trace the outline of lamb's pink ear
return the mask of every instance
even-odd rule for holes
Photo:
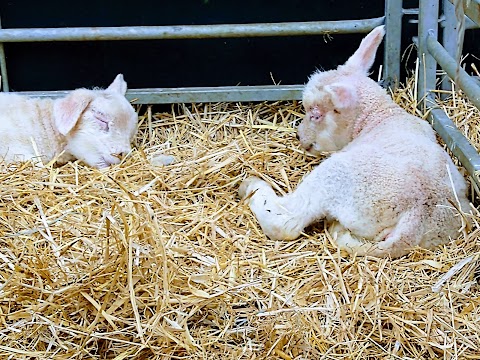
[[[367,73],[373,64],[375,59],[376,52],[383,39],[385,33],[384,26],[382,25],[373,29],[362,41],[359,47],[356,51],[348,60],[345,64],[345,67],[351,68],[353,70],[362,72]]]
[[[118,74],[114,80],[105,91],[116,92],[122,95],[125,95],[127,90],[127,84],[124,79],[122,74]]]
[[[350,108],[356,106],[358,97],[356,89],[352,86],[348,84],[344,83],[334,83],[324,87],[324,90],[331,95],[331,99],[333,104],[336,108],[341,109]]]
[[[63,135],[67,135],[74,127],[80,118],[80,117],[93,99],[93,96],[91,92],[85,89],[79,89],[74,91],[66,97],[55,101],[53,111],[54,120],[57,130]]]

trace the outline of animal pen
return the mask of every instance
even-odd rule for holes
[[[395,260],[346,257],[335,249],[331,237],[319,224],[295,241],[271,241],[263,235],[249,209],[237,198],[236,191],[245,174],[269,174],[267,179],[281,194],[290,191],[319,160],[301,151],[296,143],[294,126],[302,116],[300,101],[303,85],[270,85],[205,88],[131,89],[126,95],[139,108],[140,128],[136,150],[120,164],[104,172],[73,163],[58,168],[46,163],[39,168],[25,162],[2,174],[0,231],[2,244],[0,255],[0,352],[4,358],[182,359],[186,358],[249,359],[273,358],[286,359],[336,358],[473,359],[480,355],[480,289],[479,282],[480,232],[478,208],[472,207],[474,228],[469,234],[435,251],[415,249],[410,256]],[[419,9],[403,9],[400,0],[386,0],[384,18],[324,22],[100,28],[0,29],[0,42],[173,39],[363,33],[385,23],[383,80],[394,89],[391,96],[409,111],[427,118],[467,171],[473,187],[480,185],[478,145],[465,137],[450,118],[460,115],[479,122],[480,94],[479,85],[457,63],[457,20],[459,12],[468,29],[480,24],[478,0],[465,1],[455,12],[453,3],[443,0],[443,15],[439,17],[439,0],[421,0]],[[414,85],[399,86],[401,51],[402,15],[419,13],[418,70]],[[469,99],[447,90],[451,83],[444,80],[442,87],[454,100],[436,98],[437,62]],[[0,44],[0,63],[3,91],[9,91],[6,55]],[[168,166],[157,166],[154,160],[159,153],[171,153],[178,161]],[[171,112],[152,114],[151,104],[173,104]],[[39,97],[65,96],[63,91],[26,93]],[[443,46],[436,39],[441,26]]]

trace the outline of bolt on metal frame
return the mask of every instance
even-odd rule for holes
[[[440,0],[420,0],[418,34],[418,56],[419,64],[418,87],[418,97],[422,100],[420,104],[425,111],[429,111],[428,119],[434,128],[468,172],[478,190],[480,186],[480,156],[477,151],[458,129],[442,109],[436,107],[433,92],[436,88],[437,72],[437,63],[446,73],[453,80],[458,75],[456,86],[461,89],[478,109],[480,109],[480,85],[462,69],[455,59],[456,51],[458,44],[458,30],[452,4],[453,0],[443,0],[443,15],[441,20],[443,45],[438,42]],[[471,18],[467,18],[465,28],[469,29],[480,26],[480,0],[460,0],[464,2],[465,13]],[[449,79],[442,81],[442,88],[447,90],[450,86]]]
[[[231,38],[269,36],[292,36],[361,33],[366,33],[384,23],[387,29],[385,44],[383,77],[387,84],[395,85],[399,79],[400,69],[400,53],[402,6],[402,0],[385,0],[385,17],[356,20],[299,22],[241,24],[173,26],[104,27],[6,29],[2,29],[0,23],[0,67],[3,91],[9,91],[6,57],[2,43],[9,42],[85,41],[122,40]],[[301,99],[303,84],[293,85],[237,86],[215,87],[167,88],[134,89],[127,91],[127,98],[138,104],[213,102],[296,100]],[[25,94],[40,97],[57,97],[65,95],[67,91],[51,91],[49,92],[21,92]]]

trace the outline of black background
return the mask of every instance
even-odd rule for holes
[[[80,87],[107,86],[117,73],[123,73],[130,88],[207,86],[272,84],[274,80],[286,84],[301,84],[307,80],[307,76],[317,68],[330,69],[345,61],[355,50],[364,34],[337,35],[330,39],[320,36],[278,37],[227,39],[185,40],[125,41],[23,43],[5,43],[10,88],[14,91],[39,90],[65,90]],[[124,1],[90,1],[0,0],[0,17],[4,28],[174,25],[330,20],[357,19],[379,17],[384,14],[384,1],[374,0],[259,1],[195,0],[160,1],[148,0]],[[406,49],[416,32],[416,24],[408,24],[409,17],[404,17],[402,47]],[[476,31],[469,31],[465,43],[465,52],[477,51],[475,44]],[[406,76],[405,67],[413,68],[412,61],[417,53],[413,52],[409,62],[402,65],[402,76]],[[377,56],[377,61],[373,69],[375,78],[383,56]],[[404,7],[418,7],[418,1],[404,1]]]

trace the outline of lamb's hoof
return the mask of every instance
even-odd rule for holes
[[[245,198],[256,189],[253,185],[257,182],[262,182],[262,180],[257,177],[253,176],[251,177],[246,178],[248,179],[243,180],[238,190],[238,193],[241,199]]]

